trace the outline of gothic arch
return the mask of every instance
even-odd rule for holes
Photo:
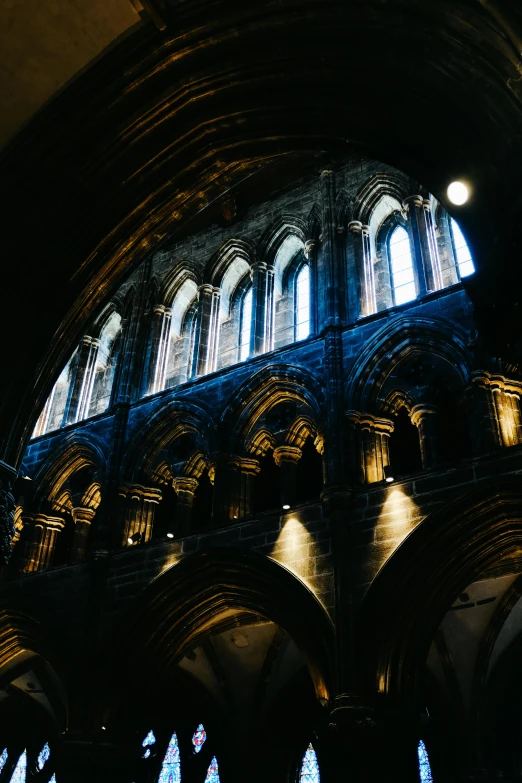
[[[383,196],[388,195],[399,202],[402,205],[403,200],[411,193],[411,188],[410,179],[399,172],[378,172],[369,179],[360,189],[355,196],[353,202],[353,215],[355,220],[359,220],[361,223],[369,225],[373,211]]]
[[[431,641],[448,607],[465,587],[478,579],[483,572],[504,558],[519,553],[522,542],[520,523],[522,519],[522,494],[518,480],[505,480],[501,482],[487,482],[443,509],[430,514],[407,536],[375,578],[362,604],[357,623],[357,642],[362,683],[367,692],[385,694],[398,705],[414,707],[419,693],[419,683]]]
[[[197,287],[202,283],[201,275],[198,269],[190,261],[184,260],[173,263],[173,267],[164,277],[159,288],[158,299],[155,303],[162,304],[167,307],[171,306],[178,292],[187,281],[192,281]]]
[[[255,247],[250,241],[237,238],[229,238],[221,245],[219,249],[212,257],[207,265],[204,276],[204,282],[208,282],[215,287],[221,287],[225,275],[233,259],[237,257],[250,267],[255,259]]]
[[[318,698],[329,698],[333,684],[334,629],[325,610],[311,591],[300,579],[274,560],[255,552],[216,547],[207,549],[187,556],[160,575],[146,588],[127,619],[123,645],[129,671],[145,671],[150,664],[164,673],[216,627],[234,612],[258,615],[279,625],[291,636],[305,657]],[[121,669],[121,657],[116,664]]]
[[[278,249],[287,237],[291,236],[295,236],[302,241],[303,245],[309,237],[308,232],[309,227],[307,222],[296,216],[286,213],[284,213],[277,218],[265,231],[259,243],[259,258],[270,266],[273,266],[276,254]]]
[[[318,381],[311,373],[293,365],[269,365],[254,375],[239,389],[228,403],[221,417],[221,430],[228,434],[231,451],[242,449],[250,433],[262,414],[272,409],[283,400],[294,400],[304,405],[318,427],[323,418],[323,395]]]
[[[105,326],[113,314],[118,314],[121,318],[124,307],[124,296],[116,294],[106,306],[94,321],[89,330],[90,337],[99,338]]]
[[[63,484],[74,474],[86,467],[92,467],[99,476],[103,475],[106,463],[102,445],[93,437],[87,437],[73,433],[67,437],[61,442],[56,450],[43,465],[34,479],[35,485],[34,499],[32,504],[36,510],[43,503],[53,501]]]
[[[147,483],[157,478],[157,470],[160,465],[162,450],[179,437],[186,434],[192,435],[197,445],[196,452],[200,451],[207,455],[215,450],[216,445],[214,427],[211,417],[204,409],[192,403],[175,401],[171,404],[163,407],[150,417],[145,425],[140,425],[129,446],[122,473],[123,480],[130,482]]]
[[[346,384],[346,396],[347,404],[350,409],[371,413],[377,412],[381,402],[381,392],[384,382],[400,361],[417,353],[424,353],[441,359],[449,364],[458,375],[462,384],[467,383],[472,359],[468,345],[469,337],[464,330],[439,318],[406,315],[395,318],[370,339],[358,356],[351,369]]]

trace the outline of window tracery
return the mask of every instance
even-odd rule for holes
[[[176,732],[174,732],[171,737],[162,765],[161,771],[158,779],[158,783],[181,783],[181,770],[179,748],[177,736]]]
[[[194,751],[196,754],[200,752],[206,740],[206,732],[204,728],[203,724],[199,724],[195,733],[192,738],[192,743],[194,747]]]
[[[50,748],[48,743],[46,743],[38,756],[37,763],[39,770],[42,770],[45,764],[50,756]]]
[[[418,744],[418,756],[419,774],[421,783],[433,783],[433,779],[427,750],[424,742],[421,739]]]
[[[10,783],[25,783],[26,779],[27,759],[27,753],[25,749],[20,756],[18,760],[12,775]]]
[[[299,783],[320,783],[320,772],[316,753],[311,743],[310,743],[307,748],[303,757],[299,775]]]

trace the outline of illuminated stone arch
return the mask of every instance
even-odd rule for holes
[[[384,198],[389,198],[391,202],[397,203],[402,207],[403,200],[411,194],[413,184],[410,178],[400,172],[377,172],[359,189],[353,200],[353,219],[359,221],[364,225],[370,225],[374,210]]]
[[[460,593],[487,570],[520,551],[520,521],[522,517],[522,494],[517,480],[487,482],[441,509],[429,514],[402,542],[381,568],[371,585],[361,605],[356,627],[358,652],[362,676],[361,685],[368,695],[378,693],[388,696],[393,704],[412,707],[420,705],[422,675],[431,642],[444,614]]]

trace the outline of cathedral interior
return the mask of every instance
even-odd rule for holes
[[[243,783],[423,783],[522,782],[522,255],[522,4],[514,0],[263,0],[251,5],[232,0],[26,0],[0,5],[0,186],[2,190],[2,378],[0,398],[0,783]]]

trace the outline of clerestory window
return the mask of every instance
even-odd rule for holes
[[[309,336],[310,332],[310,277],[308,264],[304,263],[296,277],[295,288],[295,340],[302,340]]]
[[[450,221],[453,245],[459,274],[461,278],[474,273],[475,269],[469,248],[462,232],[457,222],[452,217]]]
[[[253,295],[251,285],[243,295],[241,303],[240,328],[239,353],[239,360],[242,361],[248,358],[250,351],[252,324],[252,299]]]
[[[413,262],[409,236],[406,230],[401,226],[397,226],[392,233],[389,240],[389,251],[394,299],[394,304],[398,305],[415,299],[417,295],[414,278]]]

